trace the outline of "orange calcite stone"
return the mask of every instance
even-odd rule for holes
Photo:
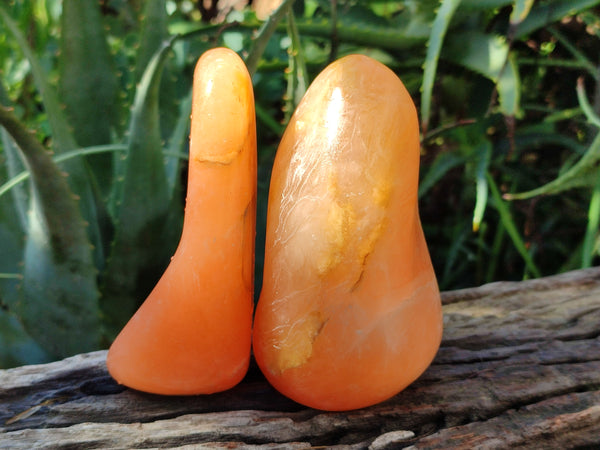
[[[226,390],[239,382],[247,372],[250,357],[253,304],[254,256],[256,201],[256,130],[252,82],[243,61],[231,50],[221,48],[208,51],[198,61],[194,74],[188,186],[183,231],[180,243],[166,271],[147,299],[115,340],[108,353],[107,364],[110,373],[118,382],[136,389],[153,393],[174,395],[205,394]]]
[[[267,224],[263,287],[255,314],[253,348],[257,362],[267,378],[281,393],[302,404],[324,410],[348,410],[376,404],[396,394],[422,374],[436,354],[442,335],[442,317],[439,291],[419,219],[417,197],[420,143],[416,110],[408,92],[395,74],[385,66],[366,56],[352,55],[338,60],[325,69],[312,84],[292,117],[278,149],[271,178]]]

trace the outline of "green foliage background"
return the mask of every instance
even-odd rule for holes
[[[240,53],[253,75],[258,121],[259,159],[256,288],[260,288],[267,192],[272,161],[286,123],[310,82],[330,61],[350,53],[365,53],[385,63],[399,75],[416,101],[422,124],[421,216],[440,286],[444,291],[499,280],[522,280],[590,266],[598,261],[600,204],[600,139],[598,135],[600,104],[600,1],[584,0],[396,0],[287,0],[264,21],[258,19],[249,5],[210,17],[197,0],[34,0],[28,2],[8,1],[0,9],[0,368],[41,362],[107,346],[149,292],[168,263],[178,241],[182,222],[192,70],[198,57],[209,48],[224,45]]]

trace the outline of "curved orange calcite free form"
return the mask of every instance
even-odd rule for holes
[[[253,348],[257,362],[267,378],[281,393],[302,404],[324,410],[349,410],[376,404],[396,394],[416,379],[430,364],[439,347],[442,333],[442,317],[439,290],[420,223],[417,201],[419,158],[419,135],[416,111],[409,94],[397,76],[385,66],[366,56],[351,55],[334,62],[315,79],[292,117],[279,146],[273,168],[269,195],[263,287],[255,314]]]
[[[183,395],[213,393],[231,388],[243,378],[249,365],[251,342],[256,201],[256,130],[253,91],[250,77],[242,60],[231,50],[219,48],[207,52],[199,59],[194,72],[188,187],[182,236],[177,250],[164,274],[150,295],[114,341],[108,353],[107,364],[111,375],[120,383],[139,390],[159,394]]]

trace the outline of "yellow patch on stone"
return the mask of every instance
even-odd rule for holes
[[[314,343],[326,322],[326,319],[320,311],[313,311],[300,322],[295,324],[289,328],[287,335],[282,340],[279,349],[277,364],[279,371],[282,372],[288,369],[299,367],[306,363],[312,355]]]
[[[380,207],[386,207],[389,201],[391,194],[391,187],[389,182],[380,182],[379,184],[373,187],[372,192],[372,196],[375,204]]]
[[[340,203],[338,187],[333,176],[331,176],[328,185],[328,191],[331,195],[332,199],[327,214],[325,225],[325,232],[326,244],[325,248],[317,258],[317,271],[321,276],[328,273],[343,261],[345,251],[348,247],[350,243],[350,238],[352,231],[356,226],[356,216],[353,205],[349,202]]]

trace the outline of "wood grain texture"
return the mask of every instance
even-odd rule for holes
[[[600,267],[526,282],[503,282],[443,294],[445,329],[443,343],[433,364],[415,383],[391,400],[357,411],[328,413],[303,407],[274,392],[254,365],[240,385],[224,393],[207,396],[165,397],[136,392],[115,384],[105,369],[106,351],[84,354],[49,364],[0,371],[0,448],[20,449],[43,448],[200,448],[287,449],[319,447],[357,449],[412,448],[416,449],[529,448],[535,449],[600,448]]]

